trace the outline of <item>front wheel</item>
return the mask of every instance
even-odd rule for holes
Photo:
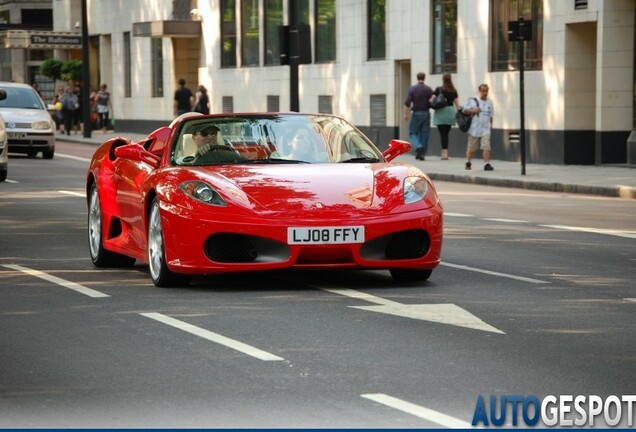
[[[421,270],[399,269],[390,270],[391,275],[396,282],[420,282],[428,280],[432,273],[432,270]]]
[[[188,275],[178,274],[169,270],[166,263],[165,252],[164,238],[161,221],[159,200],[155,197],[152,202],[149,215],[148,234],[148,259],[150,272],[152,280],[155,286],[162,287],[186,286],[189,282],[190,278]]]
[[[90,194],[88,214],[88,237],[90,257],[94,265],[101,268],[116,267],[131,267],[135,262],[135,258],[130,257],[114,252],[106,250],[103,246],[101,205],[97,188],[94,183],[90,190]]]

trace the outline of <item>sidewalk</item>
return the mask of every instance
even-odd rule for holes
[[[467,172],[464,167],[465,160],[457,157],[442,161],[439,156],[427,156],[425,161],[416,160],[412,154],[404,154],[395,159],[395,161],[410,163],[426,172],[433,180],[466,183],[567,193],[574,193],[631,199],[636,199],[636,166],[606,165],[601,166],[571,165],[526,164],[526,175],[521,175],[521,162],[515,162],[492,160],[494,171],[484,171],[482,159],[473,159],[473,169]],[[81,135],[58,135],[56,140],[97,145],[114,136],[121,136],[134,141],[145,138],[144,134],[120,132],[104,134],[100,131],[93,131],[91,138],[85,138]]]

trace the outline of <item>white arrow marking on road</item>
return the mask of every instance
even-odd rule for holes
[[[385,299],[350,289],[340,288],[318,287],[323,290],[348,297],[366,301],[377,304],[379,306],[348,306],[352,308],[422,320],[457,326],[501,334],[506,333],[486,323],[477,317],[465,310],[453,304],[423,304],[407,305]]]
[[[387,406],[438,424],[448,428],[457,428],[466,429],[471,428],[471,424],[447,415],[431,409],[424,407],[381,393],[377,393],[375,394],[362,394],[361,397],[368,399]]]

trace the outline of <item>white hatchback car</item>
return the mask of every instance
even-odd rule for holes
[[[6,92],[6,99],[0,101],[0,112],[5,124],[8,141],[9,152],[25,153],[31,157],[36,156],[41,151],[44,159],[53,159],[55,149],[55,123],[50,114],[46,105],[38,94],[30,85],[14,83],[0,82],[0,88]]]
[[[0,114],[0,183],[6,180],[8,172],[8,146],[6,130],[4,122]],[[6,99],[6,92],[0,89],[0,101]]]

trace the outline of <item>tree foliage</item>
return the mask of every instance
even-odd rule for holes
[[[70,60],[63,64],[61,71],[61,78],[66,81],[82,81],[82,60]]]
[[[62,61],[55,59],[51,58],[44,61],[40,67],[40,74],[50,78],[54,80],[60,80],[62,72],[61,71],[64,63]]]

